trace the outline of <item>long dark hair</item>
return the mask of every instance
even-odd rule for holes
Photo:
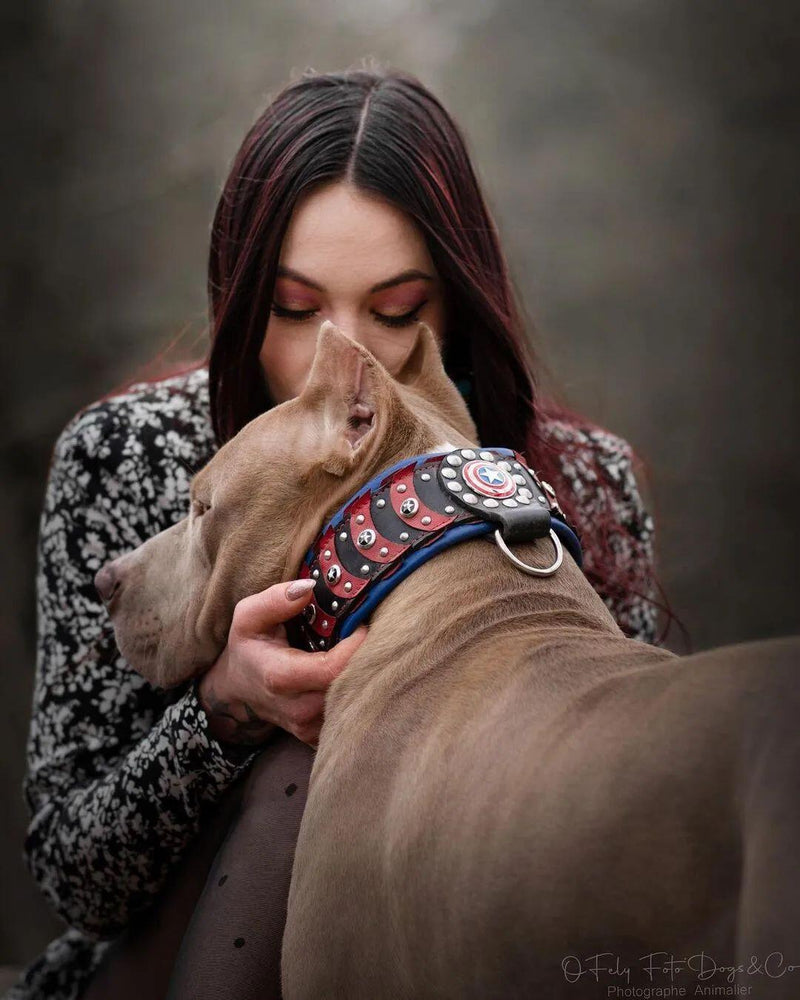
[[[482,443],[515,448],[556,488],[565,513],[582,534],[587,575],[601,595],[646,595],[651,585],[646,557],[622,559],[610,536],[622,528],[607,494],[604,514],[598,519],[596,506],[589,526],[562,474],[564,440],[554,441],[542,431],[556,419],[589,432],[601,430],[556,402],[539,398],[535,374],[540,367],[528,340],[494,222],[486,206],[462,134],[444,107],[417,78],[403,71],[361,68],[332,73],[307,71],[278,94],[250,128],[234,160],[218,202],[211,233],[208,280],[211,345],[208,360],[211,418],[218,445],[230,439],[249,421],[272,406],[259,356],[269,318],[281,244],[299,197],[321,183],[343,179],[405,211],[422,233],[444,288],[448,328],[443,332],[445,369],[463,388]]]

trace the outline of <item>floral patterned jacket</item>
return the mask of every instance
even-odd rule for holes
[[[207,367],[160,381],[138,383],[122,393],[84,407],[62,430],[54,449],[41,516],[37,568],[37,661],[23,793],[31,815],[23,856],[40,889],[69,928],[26,968],[6,999],[76,1000],[113,938],[158,895],[170,871],[190,845],[208,810],[251,762],[259,750],[234,756],[211,737],[193,682],[168,692],[153,688],[127,664],[117,649],[111,622],[92,582],[100,566],[181,519],[187,511],[190,479],[216,451],[210,419]],[[553,421],[547,430],[555,440],[571,444],[565,473],[588,515],[599,491],[593,458],[602,468],[620,524],[626,526],[621,557],[652,566],[654,526],[636,487],[630,446],[618,436]],[[656,618],[653,606],[636,597],[622,601],[603,598],[628,636],[654,643]]]

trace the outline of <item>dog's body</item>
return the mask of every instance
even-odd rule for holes
[[[792,639],[732,646],[685,658],[623,637],[602,601],[568,555],[555,576],[533,581],[513,567],[490,541],[478,539],[453,547],[418,569],[391,593],[372,616],[369,636],[331,687],[296,853],[283,953],[285,1000],[424,998],[600,997],[629,984],[693,986],[699,963],[743,967],[706,982],[752,986],[750,996],[800,996],[800,972],[786,966],[800,961],[800,880],[797,861],[800,802],[797,792],[800,643]],[[231,566],[220,568],[218,547],[200,607],[217,637],[237,598],[292,574],[323,519],[358,485],[393,459],[426,451],[445,435],[460,447],[474,442],[452,396],[447,396],[437,367],[433,386],[416,377],[408,384],[422,398],[438,393],[439,420],[383,414],[381,399],[396,392],[372,368],[375,424],[366,436],[360,464],[325,464],[340,481],[336,492],[317,497],[311,526],[289,503],[287,523],[306,525],[285,543],[270,578],[230,584]],[[324,326],[306,403],[317,406],[326,372],[345,366],[347,351],[361,353]],[[144,574],[169,557],[163,543],[143,546],[132,566]],[[546,563],[549,543],[541,541],[516,550],[530,563]],[[432,338],[427,338],[414,371],[430,371]],[[282,406],[267,418],[274,447]],[[306,492],[315,490],[313,475],[297,475]],[[362,372],[356,379],[355,400],[363,400]],[[135,630],[129,617],[120,637]],[[214,644],[201,636],[198,650]]]

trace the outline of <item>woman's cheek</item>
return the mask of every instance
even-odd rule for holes
[[[306,330],[283,330],[276,324],[269,323],[260,357],[271,396],[276,403],[298,396],[305,385],[314,358],[316,343],[316,329],[313,336]]]

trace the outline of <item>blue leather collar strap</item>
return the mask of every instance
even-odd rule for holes
[[[507,448],[464,448],[415,456],[385,469],[349,499],[326,524],[305,557],[298,578],[313,577],[318,581],[304,613],[291,622],[298,644],[313,651],[327,649],[353,632],[400,581],[437,553],[457,543],[493,532],[497,545],[519,569],[534,576],[552,575],[562,563],[564,546],[579,567],[583,564],[579,538],[564,516],[552,487],[537,477],[519,453]],[[521,562],[507,545],[549,536],[557,556],[550,566],[536,567]]]

